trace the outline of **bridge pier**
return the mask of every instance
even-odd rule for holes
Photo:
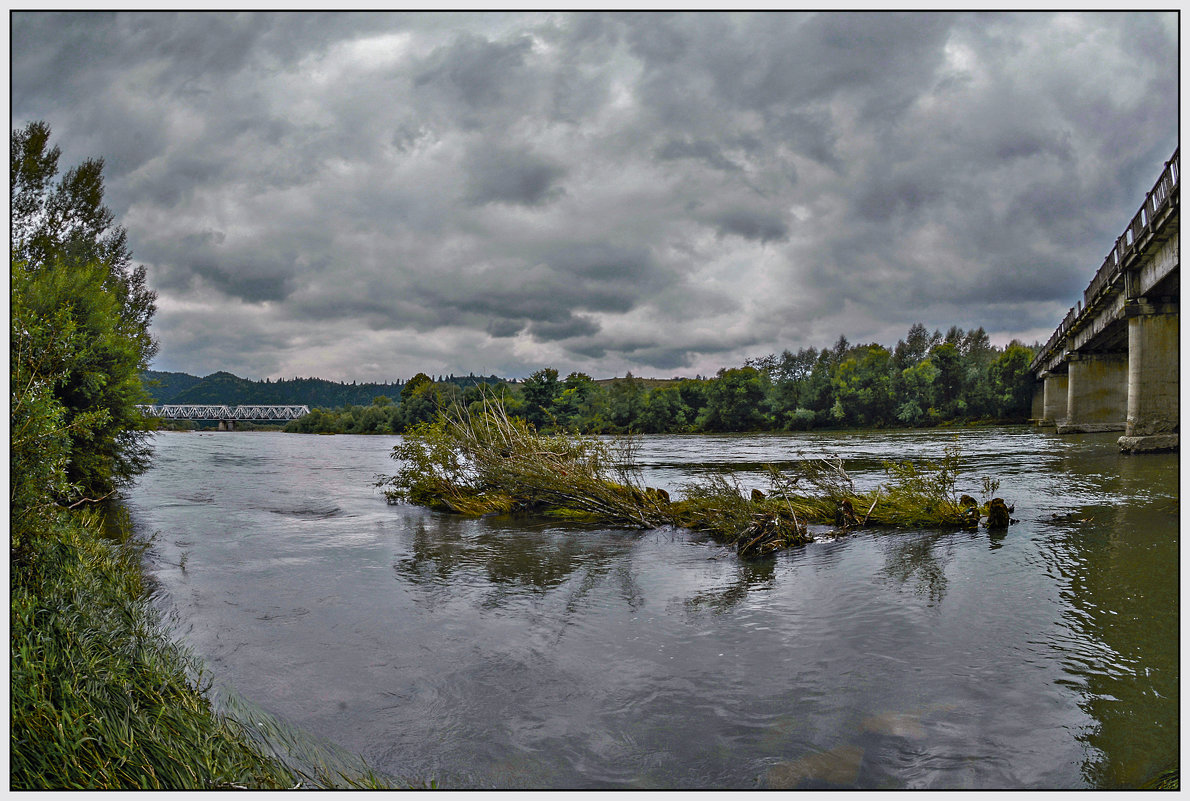
[[[222,431],[236,431],[236,421],[229,419],[219,421],[217,430]]]
[[[1042,425],[1054,425],[1066,421],[1069,398],[1068,377],[1066,373],[1050,373],[1043,374],[1043,404]]]
[[[1128,398],[1128,359],[1125,353],[1081,353],[1073,352],[1068,354],[1068,370],[1067,379],[1068,395],[1066,421],[1058,424],[1056,431],[1060,434],[1125,430]]]
[[[1121,450],[1131,452],[1178,449],[1179,409],[1178,393],[1179,337],[1178,303],[1156,304],[1142,300],[1128,302],[1125,311],[1128,321],[1128,364],[1127,381],[1128,393],[1125,435],[1118,440]]]
[[[1032,401],[1031,409],[1030,422],[1039,425],[1045,424],[1044,403],[1044,381],[1037,384]]]

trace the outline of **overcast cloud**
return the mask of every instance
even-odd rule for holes
[[[544,366],[594,375],[708,375],[751,356],[848,339],[892,346],[918,320],[933,328],[984,326],[994,342],[1045,340],[1084,288],[1178,144],[1178,15],[1170,13],[750,14],[72,14],[17,12],[11,16],[12,126],[48,121],[67,167],[89,156],[105,157],[108,200],[159,297],[154,330],[162,345],[154,367],[203,375],[222,369],[250,378],[312,376],[344,380],[396,380],[423,372],[523,376]]]

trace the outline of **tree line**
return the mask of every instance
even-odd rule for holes
[[[1028,367],[1037,348],[1015,340],[1003,348],[992,345],[983,327],[967,331],[954,325],[945,334],[916,322],[891,351],[878,343],[852,345],[842,335],[831,348],[805,348],[749,359],[742,366],[722,369],[712,378],[641,379],[628,374],[623,378],[598,382],[580,371],[561,378],[556,368],[542,368],[515,385],[479,383],[464,387],[434,381],[420,373],[404,385],[398,397],[376,396],[371,403],[319,409],[284,426],[287,431],[307,433],[399,433],[434,418],[438,411],[456,404],[472,406],[486,394],[499,397],[507,410],[544,430],[568,430],[586,433],[697,433],[787,431],[821,428],[919,427],[970,421],[1022,422],[1029,417],[1036,382]]]

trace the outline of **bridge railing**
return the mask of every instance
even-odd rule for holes
[[[1124,232],[1118,239],[1084,293],[1084,300],[1087,306],[1091,305],[1105,288],[1113,283],[1139,243],[1143,243],[1152,232],[1154,223],[1176,199],[1179,181],[1180,147],[1165,165],[1161,175],[1147,195],[1144,202]]]
[[[1144,202],[1123,233],[1117,240],[1083,294],[1083,300],[1071,309],[1033,361],[1032,366],[1034,370],[1050,358],[1054,351],[1061,345],[1069,331],[1084,309],[1092,307],[1106,289],[1114,284],[1138,246],[1142,245],[1153,232],[1153,224],[1159,220],[1169,207],[1177,202],[1180,177],[1180,146],[1166,163],[1159,178],[1147,194]]]

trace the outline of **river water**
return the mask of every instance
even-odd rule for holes
[[[154,467],[128,492],[127,507],[138,533],[156,536],[150,556],[160,605],[174,613],[178,634],[203,661],[217,684],[292,726],[360,755],[382,774],[446,787],[653,788],[1133,788],[1178,765],[1178,456],[1120,456],[1111,435],[1058,436],[1020,426],[949,432],[645,437],[639,457],[648,484],[674,490],[701,471],[731,469],[743,474],[743,485],[764,488],[763,464],[840,453],[858,485],[878,482],[883,460],[933,458],[957,440],[965,456],[958,489],[979,496],[981,476],[995,477],[1019,521],[1006,532],[861,531],[750,562],[699,535],[684,530],[620,531],[508,518],[469,519],[386,503],[371,482],[395,470],[388,453],[399,438],[244,432],[158,434]]]

